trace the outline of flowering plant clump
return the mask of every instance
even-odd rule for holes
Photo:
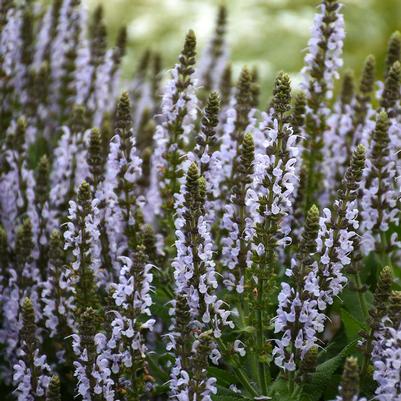
[[[159,54],[146,51],[131,82],[121,82],[120,69],[127,41],[125,28],[119,32],[114,48],[107,48],[107,32],[101,6],[89,17],[79,0],[55,0],[47,8],[37,1],[0,1],[0,391],[3,400],[36,401],[128,401],[172,399],[176,401],[357,400],[401,401],[401,246],[400,231],[401,117],[401,34],[390,37],[383,78],[375,76],[375,58],[368,55],[358,84],[349,70],[341,75],[344,22],[341,4],[336,0],[321,0],[308,43],[300,88],[293,88],[288,73],[278,72],[269,106],[260,107],[257,70],[242,68],[237,84],[232,84],[227,31],[227,9],[220,6],[213,36],[199,58],[195,33],[189,30],[175,66],[164,75]],[[343,76],[341,88],[335,82]]]

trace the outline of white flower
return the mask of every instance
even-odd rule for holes
[[[244,357],[246,353],[245,346],[243,342],[239,340],[235,340],[234,343],[234,351],[238,353],[241,357]]]

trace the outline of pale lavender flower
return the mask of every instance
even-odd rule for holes
[[[180,77],[180,64],[176,64],[174,68],[171,72],[171,79],[166,82],[161,103],[162,121],[157,127],[153,140],[154,146],[151,162],[150,187],[147,194],[148,203],[148,207],[144,209],[145,218],[151,223],[161,212],[162,200],[160,192],[168,183],[163,177],[163,171],[166,167],[167,162],[165,158],[165,154],[176,149],[178,145],[172,142],[170,130],[178,121],[182,129],[182,138],[179,139],[185,144],[189,144],[190,135],[193,130],[195,121],[197,117],[197,107],[198,101],[196,95],[196,81],[191,78],[191,73],[187,78],[191,80],[184,90],[179,89]],[[180,168],[185,170],[185,161]],[[181,150],[182,156],[184,156],[183,150]]]
[[[18,363],[13,366],[14,373],[13,376],[13,381],[16,388],[15,393],[17,396],[18,401],[35,401],[39,397],[43,397],[50,381],[50,367],[46,362],[46,355],[40,355],[38,348],[34,352],[34,359],[33,361],[35,369],[40,369],[40,375],[36,378],[37,382],[36,388],[32,388],[32,372],[26,365],[23,359],[18,360]]]
[[[113,103],[110,99],[115,99],[115,94],[109,91],[117,85],[113,81],[117,80],[112,76],[113,62],[113,50],[108,50],[105,55],[104,62],[97,68],[95,86],[93,97],[93,104],[92,108],[94,111],[93,122],[94,126],[100,126],[102,122],[105,113],[112,110]]]
[[[324,165],[323,163],[324,185],[327,189],[320,198],[320,205],[327,206],[338,188],[338,181],[342,178],[345,173],[349,153],[348,148],[349,144],[347,143],[349,134],[353,129],[353,116],[354,110],[352,104],[342,104],[338,101],[334,106],[334,111],[327,119],[327,128],[323,134],[323,140],[324,146],[323,151]]]
[[[15,8],[11,8],[8,12],[7,18],[7,22],[2,30],[0,38],[0,52],[3,58],[2,63],[2,68],[6,74],[10,76],[15,73],[16,69],[18,69],[18,62],[20,58],[21,40],[20,31],[21,33],[21,11]]]
[[[277,245],[287,246],[291,241],[289,235],[290,231],[290,227],[288,223],[284,218],[292,212],[295,185],[298,179],[296,175],[296,168],[298,149],[296,142],[298,138],[293,134],[291,126],[285,126],[283,129],[286,137],[282,144],[283,148],[284,157],[278,157],[277,152],[279,141],[278,121],[274,120],[272,128],[270,125],[270,121],[267,115],[263,115],[265,119],[260,128],[265,136],[265,153],[260,153],[255,156],[253,183],[247,193],[247,204],[252,221],[253,228],[258,224],[262,224],[263,220],[271,216],[279,217]],[[271,199],[263,212],[259,211],[260,198]],[[265,246],[260,243],[253,243],[253,250],[258,253],[264,252],[264,250],[259,248]],[[254,229],[248,231],[249,240],[251,240],[254,234]],[[267,188],[264,182],[270,182]]]
[[[379,384],[375,392],[377,401],[397,401],[401,400],[401,325],[397,322],[391,322],[387,316],[383,320],[379,329],[375,334],[374,347],[373,345],[372,358],[374,369],[373,378]]]
[[[105,223],[109,242],[110,256],[117,273],[119,269],[118,257],[123,255],[127,251],[128,247],[127,229],[135,228],[136,220],[136,214],[139,208],[143,207],[143,201],[138,195],[137,183],[142,173],[142,161],[138,154],[136,146],[136,140],[131,129],[128,134],[127,138],[123,138],[119,132],[114,136],[110,143],[110,150],[106,166],[106,175],[101,192],[108,206],[105,211]],[[122,184],[127,185],[131,188],[127,194],[120,189]],[[132,199],[137,200],[132,205]],[[120,172],[125,171],[123,175]]]
[[[332,98],[332,92],[334,84],[334,80],[339,78],[338,69],[343,65],[342,55],[343,43],[345,35],[344,26],[344,19],[341,13],[341,4],[330,2],[331,7],[335,6],[335,10],[328,10],[327,2],[323,0],[320,6],[320,13],[315,14],[314,22],[311,32],[312,35],[308,43],[308,51],[305,57],[305,66],[302,70],[303,79],[302,88],[305,92],[309,93],[312,85],[314,92],[321,93],[323,89],[318,81],[311,74],[314,69],[320,69],[318,62],[324,63],[324,74],[323,78],[326,88],[328,98]],[[324,18],[330,11],[333,15],[333,21],[330,22],[329,36],[325,36],[323,29],[326,23]],[[321,41],[327,42],[327,50],[323,53],[324,58],[321,62],[318,54],[323,51],[319,45]]]
[[[81,339],[79,335],[73,333],[72,337],[73,341],[72,347],[78,359],[74,361],[74,375],[77,380],[77,390],[78,394],[82,397],[83,401],[91,401],[91,383],[90,383],[93,366],[88,366],[88,350],[81,347]]]
[[[324,330],[324,326],[325,316],[319,312],[316,298],[314,292],[318,290],[316,285],[314,291],[310,285],[299,292],[284,281],[281,285],[281,290],[278,298],[279,304],[275,321],[275,333],[283,333],[282,338],[275,341],[276,345],[273,351],[275,364],[285,370],[292,371],[296,369],[296,358],[303,359],[305,355],[317,342],[317,335]],[[298,331],[294,331],[295,325],[299,326]]]
[[[229,50],[225,34],[226,26],[226,7],[220,6],[215,28],[213,35],[206,45],[201,55],[195,74],[200,86],[204,87],[208,90],[215,90],[219,89],[223,73],[229,59]]]
[[[71,265],[72,270],[67,273],[67,282],[73,289],[79,276],[75,273],[80,271],[83,256],[81,251],[82,245],[89,247],[90,261],[90,268],[93,272],[96,282],[98,286],[106,286],[107,282],[106,273],[100,269],[100,256],[101,248],[100,243],[98,199],[90,200],[90,211],[85,211],[83,205],[78,202],[71,200],[69,203],[67,229],[64,233],[65,244],[64,247],[71,250],[73,257]],[[83,226],[81,226],[79,220],[84,217]],[[82,186],[87,183],[83,182]]]
[[[339,295],[347,282],[347,278],[345,274],[344,267],[351,263],[350,255],[354,248],[353,236],[357,235],[356,231],[359,225],[357,218],[358,214],[357,201],[351,201],[346,204],[344,228],[333,228],[333,212],[327,208],[323,210],[323,216],[320,220],[320,229],[317,241],[317,250],[320,255],[319,266],[316,264],[312,272],[308,275],[307,282],[308,287],[314,288],[314,277],[319,276],[319,293],[317,297],[319,309],[323,311],[333,303],[335,297]],[[341,205],[337,199],[334,204],[334,209],[340,208]]]
[[[68,44],[71,36],[70,23],[68,15],[71,11],[71,0],[63,0],[62,6],[61,6],[59,18],[56,31],[57,32],[56,36],[52,42],[50,52],[50,66],[52,87],[51,88],[52,103],[53,105],[52,110],[57,113],[58,98],[60,83],[63,72],[62,68],[65,58],[65,54],[68,48]]]
[[[152,305],[151,290],[151,284],[153,277],[151,272],[152,266],[148,264],[143,264],[144,258],[138,252],[134,257],[134,261],[130,258],[121,256],[119,259],[122,264],[119,277],[118,283],[113,286],[113,297],[115,302],[116,310],[111,311],[114,315],[111,325],[111,334],[110,338],[103,337],[103,354],[100,372],[107,378],[110,374],[109,369],[116,373],[132,367],[134,361],[140,359],[144,361],[148,351],[143,332],[144,330],[152,331],[155,323],[155,319],[151,318],[150,306]],[[124,386],[129,387],[130,379],[128,375]]]
[[[398,179],[399,179],[398,159],[396,154],[392,150],[392,146],[395,145],[391,139],[390,134],[395,137],[396,133],[391,128],[395,122],[388,119],[386,113],[382,113],[378,116],[376,127],[371,134],[369,150],[362,185],[361,214],[361,231],[362,235],[361,248],[365,255],[376,249],[381,240],[379,235],[389,230],[390,224],[398,224],[399,220],[399,209],[400,195]],[[397,235],[395,234],[394,241],[396,241]]]
[[[175,364],[171,370],[170,391],[171,397],[177,400],[182,400],[188,398],[188,388],[193,385],[193,370],[202,368],[196,365],[190,372],[182,368],[182,357],[176,339],[186,335],[180,332],[177,322],[183,317],[177,314],[182,312],[182,307],[187,308],[190,321],[186,323],[193,333],[189,338],[181,338],[185,341],[191,341],[192,347],[191,360],[195,358],[198,352],[205,352],[205,347],[198,351],[200,342],[208,345],[210,361],[217,363],[221,354],[212,340],[221,336],[221,332],[224,326],[234,327],[230,320],[230,312],[225,309],[223,300],[218,299],[216,292],[218,285],[213,256],[213,244],[210,232],[210,224],[205,217],[203,206],[196,210],[191,205],[191,197],[196,195],[187,192],[187,181],[181,185],[181,191],[175,195],[175,203],[176,217],[175,221],[176,231],[176,245],[177,254],[172,263],[174,269],[175,287],[175,300],[171,303],[170,314],[172,321],[167,337],[168,339],[167,350],[173,352],[175,359]],[[206,386],[201,399],[209,400],[211,394],[215,392],[215,378],[207,378],[206,373],[202,371],[202,385]],[[186,232],[188,225],[188,219],[196,221],[196,229],[191,234],[197,238],[195,247]],[[194,162],[187,171],[187,180],[194,179],[199,173]],[[202,335],[210,331],[210,340]],[[200,180],[198,176],[198,185],[200,185]]]
[[[71,195],[71,189],[75,190],[88,175],[87,154],[87,145],[89,141],[90,130],[75,133],[67,126],[62,126],[62,135],[54,152],[54,158],[53,167],[50,176],[50,191],[49,200],[51,209],[57,212],[67,203]],[[54,221],[50,228],[53,229],[57,228],[57,221]]]
[[[35,45],[35,51],[33,65],[36,69],[39,69],[41,64],[44,60],[45,53],[50,42],[52,38],[50,38],[51,30],[51,26],[53,22],[52,15],[54,4],[53,6],[48,7],[41,20],[40,25],[39,31],[37,35],[37,39]]]
[[[196,250],[188,243],[182,230],[185,224],[185,216],[187,208],[184,203],[185,190],[185,184],[182,184],[180,193],[176,195],[176,202],[175,207],[177,216],[175,220],[176,232],[176,243],[177,255],[172,263],[174,270],[174,275],[176,286],[176,293],[181,294],[186,294],[188,301],[189,310],[194,324],[200,327],[205,327],[209,324],[214,330],[215,337],[220,337],[220,329],[222,325],[227,325],[232,326],[232,322],[228,320],[229,313],[222,308],[223,304],[217,297],[215,293],[218,285],[213,256],[213,244],[210,232],[210,223],[201,215],[198,220],[197,229],[197,235],[199,235],[200,243]],[[197,278],[198,284],[191,284],[191,280],[194,276],[194,262],[193,255],[195,251],[202,265],[202,271]],[[201,303],[204,310],[203,314],[200,314]]]

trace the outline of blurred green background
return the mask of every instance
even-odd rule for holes
[[[290,73],[295,86],[299,78],[298,73],[302,66],[304,54],[318,0],[225,0],[228,11],[228,38],[235,77],[243,65],[257,66],[261,79],[263,97],[264,101],[270,92],[273,78],[280,69]],[[110,32],[110,39],[113,40],[119,27],[123,24],[127,24],[129,37],[129,49],[124,65],[124,75],[127,79],[135,70],[141,54],[147,47],[161,52],[165,69],[173,66],[182,45],[185,32],[191,28],[196,31],[200,50],[213,32],[217,7],[222,2],[218,0],[84,0],[85,5],[92,11],[97,4],[102,3],[105,9],[105,19]],[[382,72],[387,40],[393,31],[401,29],[401,0],[343,0],[347,35],[344,49],[345,63],[344,68],[352,68],[359,75],[364,58],[370,53],[377,57],[378,73]]]

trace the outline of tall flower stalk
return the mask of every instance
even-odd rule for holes
[[[171,73],[171,78],[166,85],[163,96],[161,107],[164,118],[162,122],[157,126],[154,141],[155,146],[152,161],[151,185],[148,196],[151,201],[153,210],[152,215],[160,216],[160,228],[165,237],[174,226],[174,222],[169,212],[174,206],[174,196],[179,192],[184,173],[185,150],[191,139],[190,135],[197,115],[197,98],[195,94],[195,83],[193,78],[196,52],[196,38],[193,31],[188,31],[183,48],[178,61]],[[174,241],[173,238],[166,238],[166,245],[170,245]]]
[[[312,31],[312,36],[308,44],[308,52],[305,58],[305,66],[303,70],[304,80],[302,87],[306,94],[307,103],[306,124],[307,137],[304,142],[303,161],[305,176],[304,210],[307,211],[318,195],[322,189],[322,175],[320,169],[322,160],[323,133],[326,128],[328,111],[327,100],[332,97],[334,81],[339,75],[337,69],[342,66],[342,51],[344,35],[344,23],[343,16],[340,11],[341,7],[337,0],[322,0],[320,7],[320,12],[316,14]]]
[[[247,202],[253,222],[253,227],[250,235],[251,239],[252,261],[251,268],[249,272],[249,291],[254,290],[248,296],[250,303],[250,308],[256,328],[255,349],[258,354],[263,355],[267,350],[264,338],[271,308],[271,300],[272,290],[275,291],[273,283],[278,271],[278,246],[285,246],[290,242],[289,229],[284,219],[291,211],[295,177],[295,168],[297,152],[296,138],[291,127],[287,121],[287,117],[290,110],[291,90],[288,74],[280,73],[276,79],[273,92],[272,111],[272,117],[266,113],[260,129],[265,138],[263,153],[256,154],[254,163],[255,169],[252,185],[247,195]],[[259,374],[263,395],[267,390],[267,385],[270,380],[265,360],[259,358]]]
[[[13,368],[14,371],[13,380],[16,387],[16,393],[18,401],[25,401],[39,399],[44,396],[47,387],[50,381],[50,367],[46,362],[46,356],[40,353],[37,335],[37,329],[35,319],[35,312],[30,298],[25,298],[21,307],[21,315],[22,325],[20,335],[21,348],[19,350],[18,361]]]
[[[79,188],[76,201],[70,200],[69,214],[67,225],[67,229],[64,233],[65,245],[65,249],[69,250],[72,254],[72,260],[67,273],[67,283],[70,289],[73,293],[74,301],[74,312],[78,317],[86,308],[93,307],[98,307],[99,300],[96,283],[101,287],[104,283],[103,276],[99,269],[99,240],[97,199],[92,199],[91,191],[89,184],[84,181]]]
[[[218,285],[214,262],[212,256],[213,245],[210,236],[210,226],[205,217],[204,207],[206,192],[205,178],[199,176],[197,165],[193,162],[188,169],[185,182],[176,198],[176,241],[177,255],[173,262],[175,283],[175,298],[172,304],[171,314],[173,318],[170,330],[168,349],[172,351],[175,359],[171,372],[171,380],[170,384],[171,396],[175,399],[183,398],[209,400],[211,395],[216,392],[215,379],[207,376],[208,357],[216,363],[219,359],[220,353],[216,347],[216,341],[221,335],[221,330],[224,325],[233,325],[229,320],[229,312],[224,309],[224,303],[217,298],[216,291]]]
[[[128,93],[124,92],[121,96],[117,105],[115,121],[115,135],[110,143],[110,150],[106,167],[106,175],[103,192],[104,201],[109,204],[104,217],[104,221],[106,226],[111,259],[118,271],[118,256],[129,256],[129,249],[135,250],[139,242],[138,236],[143,222],[139,194],[138,181],[142,174],[142,161],[139,157],[137,152],[130,111],[130,103]]]

